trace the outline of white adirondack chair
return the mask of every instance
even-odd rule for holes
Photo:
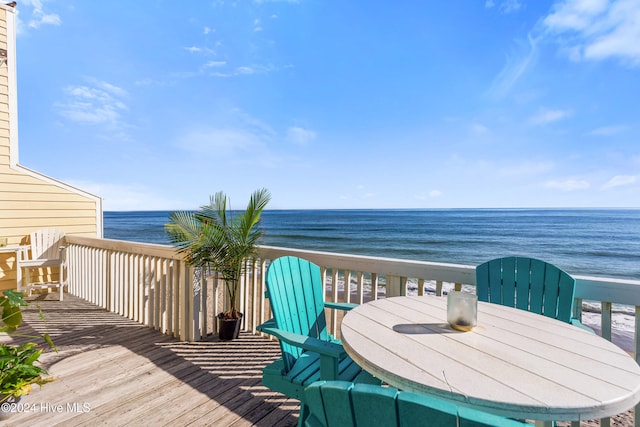
[[[19,251],[17,258],[17,281],[18,291],[28,291],[29,296],[33,288],[48,288],[57,287],[59,292],[59,300],[63,301],[64,273],[65,265],[64,248],[63,244],[64,240],[64,233],[59,230],[51,228],[37,230],[30,234],[30,246],[25,246],[23,250]],[[59,267],[58,281],[45,281],[30,283],[31,273],[31,269],[48,269],[52,267]],[[51,275],[51,271],[43,272],[43,279]]]

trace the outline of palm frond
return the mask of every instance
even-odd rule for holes
[[[234,214],[230,209],[228,197],[221,191],[212,196],[208,205],[203,205],[198,212],[175,212],[170,215],[169,222],[165,227],[171,242],[179,252],[184,253],[188,264],[198,266],[208,266],[221,275],[226,284],[232,310],[235,311],[236,293],[240,278],[244,271],[245,260],[255,255],[256,247],[263,234],[262,230],[258,227],[262,212],[272,197],[267,189],[262,188],[253,192],[245,211]]]

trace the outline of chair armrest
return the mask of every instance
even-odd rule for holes
[[[320,340],[316,338],[293,333],[277,328],[275,319],[271,319],[256,327],[260,331],[274,336],[288,344],[319,355],[320,371],[320,378],[326,380],[335,380],[339,379],[339,362],[347,356],[346,352],[341,344],[329,341]]]
[[[277,328],[277,326],[275,321],[276,320],[272,318],[257,326],[256,327],[257,330],[263,332],[263,329],[266,328]]]
[[[350,303],[329,302],[325,302],[324,304],[325,308],[338,309],[348,311],[358,306],[358,304]]]
[[[16,261],[19,262],[27,259],[28,252],[30,248],[30,245],[20,245],[15,248],[16,252]]]
[[[579,319],[575,318],[573,318],[569,321],[572,325],[580,328],[591,333],[595,334],[595,331],[591,328],[583,324],[582,323]]]
[[[293,346],[301,348],[305,350],[317,353],[323,356],[328,356],[335,359],[339,359],[347,355],[342,345],[336,343],[298,334],[292,333],[275,327],[267,326],[272,321],[268,321],[257,327],[257,329],[265,333],[272,335],[285,342]]]

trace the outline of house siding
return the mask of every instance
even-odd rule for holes
[[[69,234],[97,237],[102,237],[102,200],[96,196],[73,187],[20,165],[18,161],[17,126],[17,101],[15,67],[15,11],[6,5],[0,5],[0,49],[7,50],[8,62],[0,66],[0,237],[7,237],[9,246],[27,243],[29,233],[40,228],[58,228]],[[0,291],[16,288],[15,253],[0,253]],[[42,272],[35,271],[34,274],[41,276]]]

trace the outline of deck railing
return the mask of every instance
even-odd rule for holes
[[[69,292],[105,308],[185,340],[197,340],[213,331],[213,320],[203,315],[221,309],[225,302],[221,288],[211,276],[202,281],[195,270],[185,264],[183,259],[171,246],[75,236],[67,236],[67,257],[69,269]],[[319,265],[324,276],[326,300],[360,303],[386,296],[406,295],[412,293],[423,294],[424,290],[440,295],[449,288],[475,287],[475,266],[396,259],[261,246],[258,253],[259,258],[250,262],[240,290],[240,306],[245,315],[243,329],[251,331],[270,316],[268,302],[264,297],[265,286],[262,273],[270,260],[287,255],[299,256]],[[611,340],[613,328],[612,322],[613,304],[629,306],[631,313],[640,314],[640,281],[581,276],[576,274],[576,316],[581,317],[582,301],[593,301],[601,304],[601,335]],[[638,335],[638,320],[640,316],[636,316],[636,329],[634,333],[635,354],[640,354]],[[339,334],[339,321],[329,325],[333,334]],[[345,283],[350,283],[346,293]]]
[[[67,236],[68,287],[69,292],[107,309],[186,341],[200,340],[217,331],[216,313],[225,308],[223,288],[216,277],[201,277],[198,271],[187,266],[181,256],[170,246],[72,236]],[[260,246],[257,259],[249,261],[239,294],[240,311],[244,313],[243,330],[258,333],[255,327],[270,318],[270,310],[265,295],[264,273],[270,260],[287,254],[307,259],[319,265],[323,274],[326,300],[361,303],[387,296],[406,295],[412,293],[422,295],[426,290],[442,296],[443,290],[475,286],[475,266],[406,260]],[[601,304],[600,334],[611,341],[615,327],[612,321],[614,304],[626,305],[635,316],[635,327],[633,333],[633,355],[640,363],[640,281],[589,277],[573,274],[577,281],[575,312],[576,317],[581,318],[582,301],[591,301]],[[339,337],[340,314],[335,309],[328,313],[328,322],[331,333]]]

